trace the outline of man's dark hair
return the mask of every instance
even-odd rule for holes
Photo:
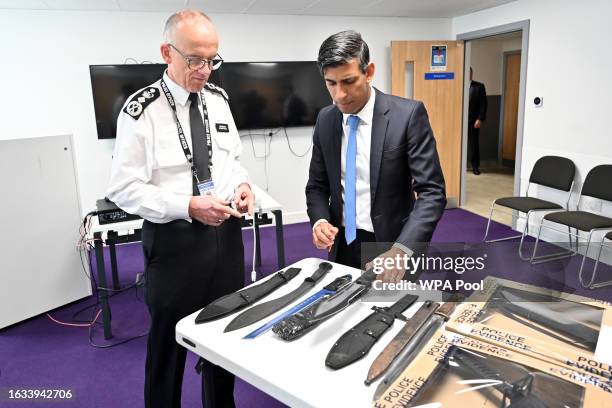
[[[324,70],[329,67],[333,67],[345,64],[356,58],[359,60],[359,68],[364,74],[370,61],[369,50],[368,46],[359,33],[353,30],[347,30],[332,35],[325,40],[320,47],[317,61],[320,72],[323,75]]]

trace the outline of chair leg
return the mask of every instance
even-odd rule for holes
[[[594,283],[596,279],[597,275],[597,269],[599,261],[601,256],[602,250],[604,246],[605,237],[599,245],[599,250],[595,262],[590,280],[587,285],[585,283],[583,275],[584,258],[579,271],[579,279],[582,286],[586,288],[593,289],[612,285],[612,279],[604,282]],[[588,245],[587,248],[587,253],[584,255],[588,254]]]
[[[487,242],[486,239],[488,235],[490,227],[492,216],[494,210],[495,202],[491,203],[490,212],[489,216],[485,233],[484,238],[483,236],[483,241]]]
[[[523,253],[523,247],[524,239],[526,235],[528,232],[529,223],[529,219],[531,214],[531,211],[526,214],[526,222],[525,227],[521,236],[521,238],[518,250],[519,256],[521,260],[526,261],[530,260],[530,256],[524,256]]]
[[[579,271],[579,278],[580,282],[583,287],[588,288],[592,285],[593,281],[593,277],[592,276],[591,280],[588,285],[585,285],[583,281],[582,276],[584,266],[587,256],[588,258],[588,253],[590,245],[590,243],[592,235],[592,231],[590,231],[589,234],[586,249],[582,259],[581,265]]]
[[[494,210],[495,202],[493,202],[490,209],[490,213],[489,216],[485,233],[483,238],[483,242],[488,243],[490,243],[504,241],[520,238],[522,236],[520,235],[510,236],[508,237],[489,240],[486,239],[488,235],[492,219],[492,215]]]
[[[539,240],[542,229],[544,226],[544,218],[541,223],[539,228],[538,233],[531,258],[529,260],[531,264],[538,264],[556,260],[564,259],[573,256],[578,252],[571,250],[538,256],[536,258],[536,253]]]
[[[536,237],[536,241],[535,242],[534,247],[531,258],[530,259],[530,263],[534,264],[533,263],[534,259],[536,259],[536,254],[541,232],[543,226],[544,220],[542,220],[538,229],[538,233]]]

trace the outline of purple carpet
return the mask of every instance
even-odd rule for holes
[[[71,402],[43,402],[45,407],[67,406],[82,407],[143,407],[143,386],[146,337],[141,337],[113,347],[104,349],[90,346],[88,329],[60,326],[41,315],[0,331],[0,406],[26,407],[32,404],[20,402],[9,403],[5,398],[8,389],[56,389],[71,390],[74,397]],[[561,289],[583,295],[608,300],[612,300],[612,287],[591,291],[580,288],[577,277],[580,257],[534,266],[519,259],[516,252],[517,244],[512,242],[489,245],[485,250],[489,261],[485,270],[471,276],[475,280],[488,274],[555,289]],[[104,342],[101,326],[95,325],[92,334],[92,342],[99,345],[111,345],[145,333],[148,327],[148,316],[141,289],[134,288],[111,297],[113,339]],[[434,235],[434,241],[444,247],[444,243],[457,246],[465,253],[482,240],[486,219],[468,212],[458,209],[446,211]],[[294,224],[285,227],[285,246],[287,265],[309,256],[325,258],[327,254],[312,247],[309,224]],[[140,244],[126,244],[117,248],[121,286],[132,284],[137,273],[142,272],[143,264]],[[235,396],[238,407],[284,407],[284,405],[241,380],[237,380]],[[183,407],[201,407],[199,379],[193,368],[197,359],[189,352],[183,386]],[[276,270],[276,250],[274,228],[261,229],[262,251],[262,267],[258,269],[261,277]],[[92,297],[55,310],[50,313],[60,321],[73,321],[73,315],[81,309],[96,302]],[[250,231],[244,231],[247,276],[251,268],[252,238]],[[510,235],[514,232],[504,225],[493,223],[490,237],[496,238]],[[93,307],[78,315],[77,319],[87,320],[92,318]],[[609,267],[601,270],[602,274],[611,272]]]

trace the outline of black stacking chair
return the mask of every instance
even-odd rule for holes
[[[612,241],[612,232],[609,232],[603,237],[599,247],[599,251],[596,260],[593,270],[591,278],[588,284],[584,285],[584,280],[582,275],[579,275],[580,280],[581,284],[590,288],[595,288],[607,286],[612,285],[612,280],[604,282],[595,283],[597,273],[597,269],[598,265],[601,255],[602,250],[604,247],[612,249],[612,246],[606,245],[605,240]]]
[[[578,199],[577,210],[575,211],[555,212],[547,214],[543,217],[537,236],[531,260],[532,263],[538,263],[534,261],[542,228],[564,232],[545,224],[545,222],[564,225],[577,230],[575,234],[569,233],[576,238],[576,243],[580,240],[579,231],[588,233],[587,246],[580,266],[579,275],[580,281],[583,286],[591,289],[601,285],[594,284],[595,271],[589,283],[585,284],[583,277],[583,270],[590,246],[593,234],[599,231],[612,231],[612,218],[603,216],[595,213],[580,210],[581,199],[585,196],[604,201],[612,202],[612,165],[599,165],[590,170],[585,179]],[[594,244],[603,245],[603,240],[599,243]],[[577,247],[573,254],[577,253],[578,249]]]
[[[531,173],[527,187],[526,196],[505,197],[494,200],[491,205],[489,217],[483,241],[490,243],[520,238],[519,255],[522,260],[530,260],[531,258],[522,254],[522,250],[524,239],[528,231],[529,221],[531,214],[538,212],[569,210],[569,202],[574,179],[575,169],[574,163],[569,159],[556,156],[544,156],[537,160]],[[493,240],[487,240],[492,217],[493,211],[497,211],[515,216],[512,212],[505,211],[495,208],[498,206],[509,208],[519,212],[518,218],[525,218],[525,226],[521,235],[517,235]],[[529,196],[529,188],[532,183],[545,186],[549,188],[563,191],[568,193],[565,208],[559,204]],[[571,234],[569,237],[571,246]],[[521,217],[522,212],[525,216]]]

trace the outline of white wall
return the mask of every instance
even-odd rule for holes
[[[471,42],[471,65],[474,71],[474,80],[484,83],[488,95],[501,95],[503,78],[502,76],[503,56],[504,52],[517,50],[521,50],[521,38],[516,39],[485,39],[475,40]]]
[[[528,178],[535,160],[543,154],[554,154],[566,156],[575,161],[579,171],[578,178],[582,179],[593,165],[612,162],[612,145],[608,118],[610,114],[610,92],[612,88],[612,76],[605,74],[612,63],[612,54],[602,50],[602,40],[612,37],[612,28],[607,19],[612,13],[612,3],[604,0],[591,0],[580,2],[565,0],[519,0],[512,3],[453,19],[453,35],[529,19],[530,23],[526,92],[522,179]],[[544,107],[534,108],[532,101],[535,96],[544,96]]]
[[[92,209],[96,199],[104,196],[114,144],[114,140],[97,140],[88,65],[93,64],[119,64],[129,57],[142,61],[160,62],[159,49],[162,27],[169,13],[85,12],[57,12],[1,10],[0,15],[0,29],[5,42],[4,60],[0,82],[4,95],[0,104],[3,119],[0,123],[0,139],[6,139],[63,134],[74,134],[81,201],[84,212]],[[428,19],[242,15],[213,15],[221,37],[220,52],[227,61],[255,61],[314,60],[321,42],[329,35],[340,30],[352,28],[361,32],[370,46],[372,60],[378,64],[374,85],[385,91],[390,90],[390,66],[389,45],[392,40],[451,39],[451,19]],[[284,206],[287,221],[305,220],[305,204],[304,191],[310,154],[298,159],[290,154],[284,136],[281,132],[272,138],[270,153],[267,163],[269,192]],[[264,161],[254,157],[248,136],[243,138],[244,148],[243,160],[255,183],[265,188]],[[299,153],[306,151],[310,144],[312,128],[297,128],[288,130],[293,149]],[[264,143],[262,137],[254,137],[257,155],[263,155]]]
[[[488,95],[500,95],[501,93],[499,84],[500,82],[501,62],[499,57],[500,51],[500,41],[482,39],[484,40],[476,40],[471,42],[471,58],[470,62],[474,72],[473,79],[484,84]]]
[[[557,155],[571,158],[577,166],[575,192],[580,189],[582,181],[590,169],[599,164],[612,164],[612,136],[609,124],[610,110],[610,93],[612,89],[612,77],[606,73],[612,64],[612,54],[603,49],[606,39],[612,38],[612,26],[608,21],[612,11],[612,2],[604,0],[589,0],[578,2],[567,0],[519,0],[512,3],[453,19],[453,35],[459,34],[530,19],[523,148],[522,152],[521,191],[525,190],[530,173],[536,160],[543,155]],[[562,195],[539,189],[538,193],[541,197],[563,201]],[[535,108],[532,101],[536,95],[544,98],[543,108]],[[612,207],[605,205],[601,211],[612,216]]]

